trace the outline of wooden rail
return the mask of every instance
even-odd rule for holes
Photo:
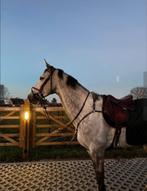
[[[0,146],[20,146],[21,148],[21,137],[22,137],[20,133],[21,132],[20,128],[21,122],[20,117],[22,110],[22,108],[20,107],[0,107]]]
[[[39,107],[34,107],[33,110],[32,122],[33,122],[32,126],[32,130],[33,136],[32,134],[33,139],[32,142],[32,146],[35,147],[41,145],[55,145],[74,144],[78,144],[78,142],[76,140],[72,141],[71,140],[74,134],[74,127],[71,125],[69,128],[66,124],[70,121],[69,120],[66,115],[64,110],[63,107],[48,107],[47,110],[48,115],[46,117],[46,115],[43,108]]]
[[[72,125],[69,127],[66,125],[69,121],[62,106],[52,106],[47,108],[47,117],[46,115],[43,108],[30,105],[28,101],[26,100],[24,105],[20,107],[0,107],[0,146],[17,146],[23,149],[23,157],[26,158],[28,157],[29,151],[30,148],[34,148],[38,146],[51,145],[57,145],[78,144],[77,140],[71,141],[72,138],[74,134],[74,128]],[[24,120],[24,112],[27,111],[31,114],[28,120]]]

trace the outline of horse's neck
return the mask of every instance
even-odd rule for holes
[[[64,109],[65,109],[68,116],[72,121],[80,110],[88,94],[88,90],[81,85],[79,84],[78,83],[75,89],[71,87],[66,85],[64,81],[63,82],[59,82],[57,88],[57,93],[59,96],[63,105]]]

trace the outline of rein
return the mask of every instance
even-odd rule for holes
[[[78,123],[76,127],[75,126],[75,131],[73,136],[71,140],[71,142],[73,141],[77,133],[78,129],[79,126],[82,121],[87,117],[93,113],[98,112],[103,112],[100,110],[95,110],[95,102],[96,100],[94,96],[95,96],[94,92],[88,92],[88,93],[79,111],[76,115],[73,120],[69,121],[65,126],[66,128],[70,126],[78,117],[82,111],[90,94],[92,94],[93,100],[93,110],[85,115]],[[48,100],[46,99],[45,98],[41,92],[40,94],[40,90],[34,87],[32,88],[38,90],[39,94],[38,93],[34,94],[34,95],[39,102],[40,102],[41,106],[44,110],[45,115],[47,120],[49,121],[50,119],[49,115],[47,111],[47,107],[44,105],[49,104]]]
[[[65,126],[68,127],[72,124],[73,124],[73,123],[78,117],[82,111],[90,94],[90,92],[88,92],[88,93],[82,105],[82,106],[77,114],[74,118],[74,119],[68,122]],[[45,105],[41,104],[44,102],[40,102],[41,106],[44,108],[47,118],[49,119],[48,113]],[[48,101],[44,98],[45,102],[46,100],[48,104]],[[77,129],[77,128],[76,127],[76,129]]]
[[[90,94],[92,92],[88,92],[88,93],[82,105],[82,106],[77,114],[74,118],[74,119],[68,122],[65,126],[66,128],[70,126],[72,123],[73,125],[73,123],[78,117],[82,111]],[[43,107],[45,115],[48,121],[49,121],[50,117],[49,119],[49,113],[48,115],[47,109],[44,103],[48,103],[48,102],[42,94],[41,96],[43,100],[40,99],[39,101],[41,105],[41,107]],[[93,113],[93,111],[89,113],[86,115],[86,116],[82,118],[75,129],[74,135],[73,136],[71,140],[71,143],[73,141],[77,133],[79,124],[80,124],[82,120],[88,116],[89,114]]]
[[[73,120],[68,123],[67,122],[67,126],[70,126],[78,117],[82,111],[84,107],[89,96],[90,92],[89,91],[85,99],[81,108],[77,114],[74,118]]]

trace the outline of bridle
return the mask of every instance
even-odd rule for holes
[[[35,88],[37,87],[33,87],[31,88],[31,92],[33,95],[34,99],[35,99],[42,105],[40,106],[44,107],[46,103],[47,105],[48,103],[47,99],[45,99],[45,97],[42,92],[42,91],[44,87],[50,79],[50,86],[52,91],[52,79],[53,73],[54,73],[56,69],[52,69],[51,73],[48,68],[47,70],[46,68],[46,71],[50,73],[50,74],[45,80],[40,88],[41,89]],[[36,90],[37,92],[36,93],[32,90]]]

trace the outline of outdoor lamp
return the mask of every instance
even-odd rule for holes
[[[24,113],[24,119],[27,121],[29,118],[29,113],[30,112],[26,111]]]

